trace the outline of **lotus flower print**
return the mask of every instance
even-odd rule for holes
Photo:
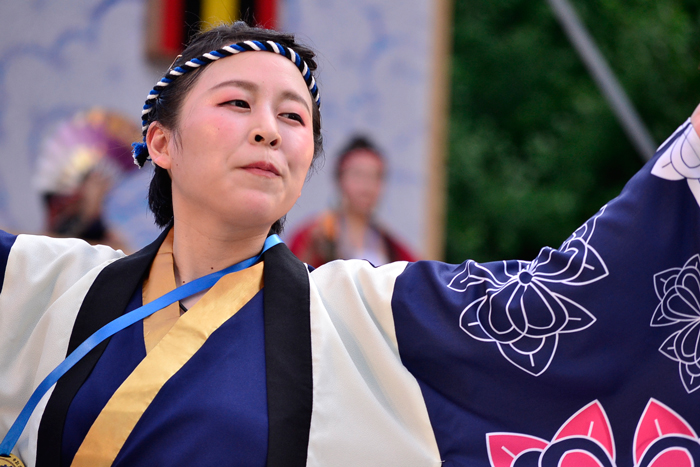
[[[683,327],[669,336],[659,349],[667,357],[679,363],[679,372],[684,386],[688,394],[700,388],[700,255],[694,255],[680,268],[673,268],[660,272],[654,276],[654,281],[656,294],[660,301],[653,315],[651,326],[656,327],[660,326],[683,325]]]
[[[634,466],[639,467],[692,467],[700,464],[700,441],[691,425],[678,414],[662,403],[654,399],[650,399],[638,423],[634,437]]]
[[[700,138],[689,121],[681,127],[659,148],[662,152],[652,169],[652,174],[660,178],[674,181],[687,180],[690,189],[700,206]]]
[[[594,232],[597,219],[605,210],[605,206],[599,213],[580,228],[557,250],[544,248],[533,262],[512,261],[482,265],[469,261],[462,272],[452,279],[448,287],[454,291],[466,292],[471,288],[478,288],[478,298],[467,304],[460,317],[460,326],[469,335],[475,339],[486,342],[495,342],[503,356],[517,367],[537,377],[546,370],[554,357],[560,334],[582,331],[594,322],[596,318],[582,306],[561,293],[570,287],[579,287],[598,281],[608,275],[608,270],[603,260],[589,242]]]
[[[561,426],[551,442],[531,436],[514,433],[487,433],[487,446],[491,467],[613,467],[615,463],[615,446],[611,427],[604,410],[598,401],[594,401],[581,409]]]
[[[486,435],[488,453],[491,467],[616,467],[616,449],[610,422],[600,402],[594,401],[578,411],[561,426],[551,441],[520,433],[490,433]],[[700,440],[690,424],[666,405],[652,398],[648,402],[635,430],[631,454],[634,467],[692,467],[700,464]]]

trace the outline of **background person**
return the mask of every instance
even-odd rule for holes
[[[374,215],[384,187],[386,170],[386,163],[379,150],[367,137],[357,135],[353,137],[341,151],[336,163],[335,174],[340,194],[340,202],[337,209],[326,211],[299,229],[291,238],[290,249],[303,261],[315,267],[336,259],[365,259],[378,266],[393,261],[415,261],[416,257],[407,248],[377,222]]]
[[[137,125],[120,114],[100,108],[95,108],[80,112],[59,124],[53,132],[43,143],[34,174],[34,186],[42,195],[46,213],[46,233],[51,236],[80,238],[95,244],[105,244],[117,249],[125,249],[123,240],[109,227],[104,214],[105,200],[111,189],[127,174],[136,169],[131,156],[131,143],[139,134]]]

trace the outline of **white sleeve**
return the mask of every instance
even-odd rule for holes
[[[122,252],[103,246],[92,246],[82,240],[72,239],[56,239],[42,236],[18,235],[8,252],[4,251],[7,261],[0,294],[0,379],[0,434],[4,436],[35,388],[65,357],[73,325],[82,301],[97,275],[109,263],[124,256]],[[36,454],[36,432],[50,391],[37,408],[15,449],[27,466],[34,465]]]

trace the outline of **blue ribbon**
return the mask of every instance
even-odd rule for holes
[[[212,287],[219,279],[225,275],[245,269],[257,263],[265,251],[278,244],[283,243],[278,235],[270,235],[266,240],[260,254],[214,273],[209,274],[179,287],[155,300],[128,313],[110,322],[97,331],[82,343],[39,384],[32,394],[10,429],[0,444],[0,456],[6,456],[10,454],[24,429],[31,415],[42,398],[53,385],[82,358],[94,348],[106,339],[123,329],[180,300]]]

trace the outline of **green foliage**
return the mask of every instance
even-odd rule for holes
[[[534,258],[542,246],[558,246],[580,225],[617,194],[643,163],[557,22],[546,0],[454,0],[454,23],[448,180],[447,262],[460,262],[469,257],[481,261],[516,258],[528,260]],[[689,116],[700,100],[700,3],[676,0],[580,0],[572,2],[658,144]]]

